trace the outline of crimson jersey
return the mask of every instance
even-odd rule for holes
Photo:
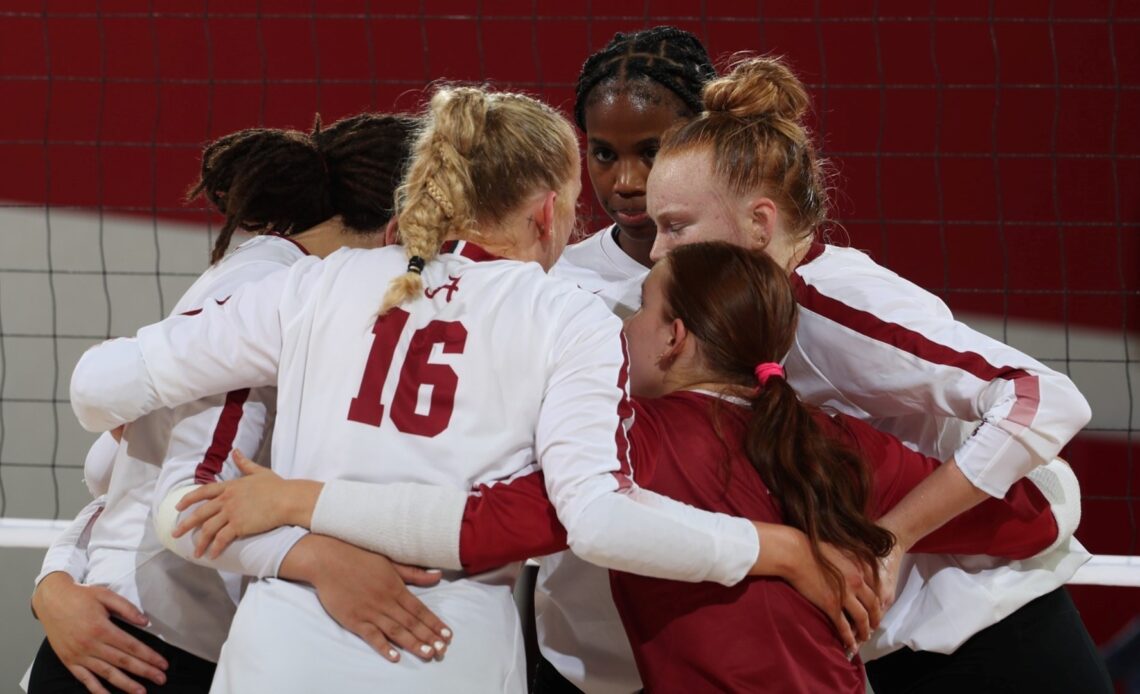
[[[783,580],[750,577],[730,588],[705,582],[695,585],[611,571],[612,592],[648,691],[864,692],[862,664],[846,660],[842,646],[826,616]],[[678,392],[660,399],[635,401],[635,425],[631,431],[633,462],[640,485],[697,507],[774,523],[783,522],[779,505],[739,447],[750,412],[741,400],[738,404],[704,393]],[[1044,497],[1027,482],[1011,490],[1004,510],[992,515],[1002,503],[992,499],[924,539],[915,549],[963,552],[985,548],[1015,557],[1032,555],[1052,542],[1058,530]],[[819,412],[815,421],[825,434],[857,451],[874,467],[873,516],[883,514],[939,465],[939,461],[912,452],[896,439],[850,417],[839,415],[833,419]],[[990,524],[1007,511],[1006,522]]]

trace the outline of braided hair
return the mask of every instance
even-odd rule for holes
[[[303,231],[339,214],[347,228],[364,234],[380,228],[393,216],[395,191],[408,159],[412,137],[419,122],[410,116],[367,113],[345,118],[324,129],[318,114],[312,133],[278,129],[258,128],[239,131],[215,140],[204,148],[199,181],[188,191],[188,198],[204,197],[226,218],[211,254],[211,264],[223,258],[235,229],[289,235]]]
[[[656,83],[676,95],[693,116],[703,110],[701,91],[705,83],[716,77],[716,72],[705,48],[696,36],[686,31],[670,26],[659,26],[631,33],[617,33],[604,48],[590,56],[583,65],[577,81],[574,114],[577,125],[585,132],[585,109],[603,97],[604,91],[595,88],[625,86],[638,83]]]

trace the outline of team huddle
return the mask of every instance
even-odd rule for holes
[[[802,83],[779,58],[744,58],[719,75],[697,37],[676,28],[661,27],[617,36],[582,65],[572,121],[530,96],[478,87],[437,86],[422,115],[361,114],[306,133],[261,129],[238,132],[207,145],[193,192],[225,216],[209,266],[165,320],[87,351],[73,373],[70,400],[83,427],[101,433],[83,468],[94,499],[48,552],[32,603],[47,635],[30,672],[29,691],[312,692],[860,692],[868,678],[876,692],[1111,692],[1105,669],[1063,585],[1089,556],[1073,536],[1080,516],[1079,488],[1058,452],[1090,419],[1088,404],[1067,377],[955,320],[943,302],[853,249],[829,244],[828,168],[803,120],[811,104]],[[526,559],[540,563],[534,599],[539,656],[531,682],[513,587]],[[583,164],[574,123],[584,136],[587,176],[612,223],[572,246]],[[230,250],[237,228],[256,235]]]

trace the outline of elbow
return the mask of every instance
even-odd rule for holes
[[[73,372],[70,384],[70,400],[72,408],[80,424],[85,430],[98,433],[112,429],[120,423],[111,423],[105,411],[106,404],[102,397],[108,389],[99,387],[96,370],[88,358],[91,353],[90,349],[78,362]]]

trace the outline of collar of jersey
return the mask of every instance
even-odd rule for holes
[[[443,243],[440,250],[440,254],[452,253],[465,257],[475,262],[479,262],[501,260],[502,258],[493,254],[481,247],[471,242],[460,240],[452,240]]]

